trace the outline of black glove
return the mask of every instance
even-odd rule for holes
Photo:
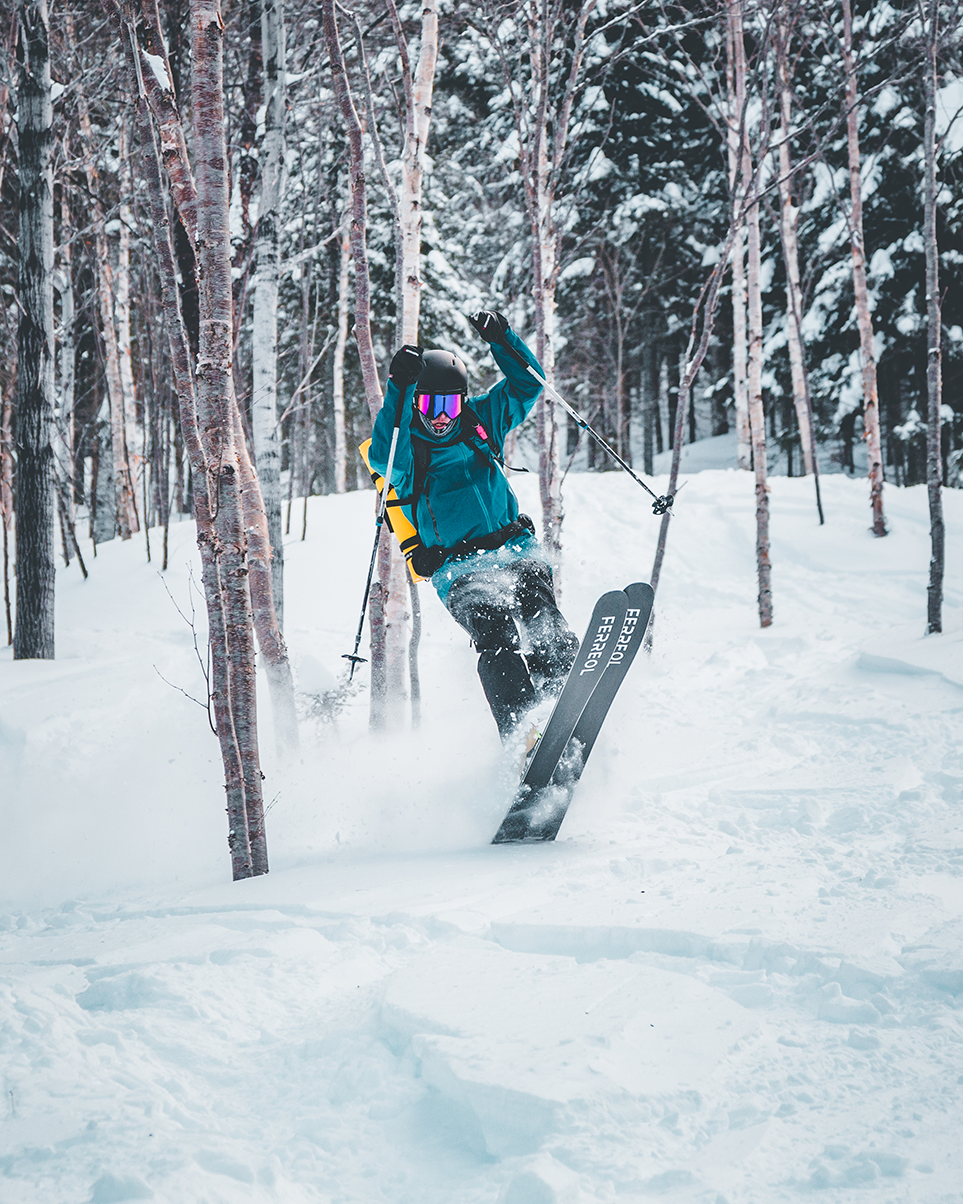
[[[480,336],[489,343],[503,343],[509,327],[508,319],[501,312],[488,310],[481,310],[468,315],[468,320]]]
[[[424,367],[423,348],[419,346],[404,344],[394,355],[390,363],[389,376],[396,384],[402,390],[417,380]]]

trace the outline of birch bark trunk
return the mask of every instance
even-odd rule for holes
[[[727,142],[730,192],[738,226],[731,257],[733,328],[733,387],[737,444],[737,464],[740,469],[751,470],[752,464],[747,379],[747,333],[743,198],[741,191],[742,176],[740,154],[746,116],[745,76],[738,76],[734,69],[735,53],[734,40],[736,27],[741,31],[741,5],[730,4],[727,9]]]
[[[771,626],[773,619],[769,533],[769,494],[767,480],[767,443],[762,396],[763,326],[760,277],[761,261],[760,241],[760,208],[757,182],[747,183],[749,204],[747,211],[748,261],[747,281],[749,338],[748,396],[755,482],[756,514],[756,546],[760,627]]]
[[[322,0],[321,8],[324,31],[331,67],[333,88],[346,128],[349,146],[350,214],[349,228],[355,283],[355,332],[366,399],[372,423],[380,409],[382,401],[370,325],[370,282],[366,242],[366,185],[364,169],[363,131],[348,81],[333,0]],[[389,588],[391,548],[385,543],[390,537],[385,525],[379,546],[379,582],[372,587],[369,610],[371,653],[371,695],[370,726],[372,730],[382,730],[388,722],[387,703],[389,683],[387,662],[385,605]]]
[[[166,172],[175,201],[176,225],[170,231],[179,272],[180,314],[185,333],[193,349],[198,337],[191,321],[197,301],[192,282],[197,278],[194,248],[198,246],[197,191],[186,153],[186,141],[174,101],[173,79],[157,15],[156,0],[142,0],[142,21],[137,22],[133,11],[138,0],[126,0],[127,12],[124,18],[117,0],[101,0],[124,39],[130,76],[137,83],[138,95],[149,107],[141,137],[154,136],[149,116],[155,113]],[[269,560],[266,550],[270,546],[265,509],[256,473],[248,477],[243,461],[247,454],[246,444],[234,440],[244,483],[239,488],[245,530],[249,537],[249,584],[257,640],[267,671],[279,750],[290,752],[297,748],[297,728],[291,723],[295,712],[293,681],[290,665],[274,606]],[[232,372],[228,380],[229,428],[233,441],[237,406]],[[191,456],[195,489],[198,470]],[[212,1],[205,9],[212,13],[218,6]],[[223,109],[223,88],[220,84],[220,104]]]
[[[224,130],[223,77],[223,21],[218,0],[191,0],[192,62],[191,95],[195,145],[200,294],[199,348],[195,376],[199,424],[211,482],[209,490],[216,503],[214,518],[216,564],[222,592],[226,632],[228,686],[242,772],[244,804],[253,876],[268,871],[258,746],[253,621],[246,536],[241,497],[239,449],[236,440],[233,393],[233,330],[227,154]]]
[[[20,0],[19,9],[17,122],[18,126],[20,203],[18,246],[19,254],[16,407],[19,452],[17,466],[16,511],[17,572],[14,659],[52,659],[55,654],[54,600],[55,578],[54,533],[54,489],[51,436],[54,407],[53,222],[53,118],[49,48],[49,20],[46,0]]]
[[[546,381],[555,386],[555,326],[557,263],[556,230],[554,220],[554,185],[548,151],[548,92],[550,84],[551,43],[555,28],[542,23],[534,38],[534,57],[538,60],[541,93],[535,136],[535,166],[532,192],[531,221],[534,245],[533,290],[535,309],[536,355],[543,368]],[[561,566],[561,456],[558,409],[554,400],[544,394],[537,404],[536,415],[539,456],[539,482],[543,521],[543,542],[557,575]]]
[[[422,9],[418,63],[412,76],[407,44],[394,1],[389,0],[389,10],[401,59],[405,96],[405,138],[401,159],[402,170],[397,209],[398,233],[398,270],[397,293],[400,303],[399,343],[418,345],[422,280],[421,240],[423,216],[423,186],[438,47],[438,12],[436,0],[425,0]],[[406,669],[411,682],[412,696],[419,690],[415,635],[409,628],[409,601],[413,594],[404,557],[393,539],[386,544],[390,552],[385,601],[386,721],[389,727],[401,726],[406,688]],[[389,559],[382,555],[379,564]]]
[[[74,414],[75,392],[75,314],[71,248],[69,206],[63,189],[60,204],[60,230],[59,265],[54,278],[54,286],[60,297],[60,329],[58,362],[59,372],[57,392],[58,406],[55,441],[54,468],[58,483],[58,495],[64,497],[68,515],[72,522],[74,513]]]
[[[763,325],[760,270],[761,262],[759,171],[754,169],[746,121],[741,120],[739,155],[741,171],[739,197],[745,204],[748,258],[747,271],[748,333],[748,403],[755,481],[756,513],[756,545],[758,588],[758,606],[761,628],[772,624],[771,566],[768,529],[769,519],[766,430],[762,396]],[[731,6],[734,86],[736,95],[745,95],[746,67],[742,0]]]
[[[785,10],[780,10],[775,26],[775,43],[780,111],[779,185],[781,209],[781,232],[786,274],[787,315],[786,326],[794,400],[803,458],[805,475],[813,474],[819,523],[824,523],[816,439],[802,328],[802,293],[799,268],[798,237],[799,207],[792,204],[792,161],[791,157],[792,93],[790,85],[790,30]]]
[[[130,15],[139,40],[137,44],[141,61],[141,78],[145,95],[157,126],[162,160],[170,183],[173,200],[183,230],[192,248],[196,250],[197,202],[194,181],[190,168],[183,125],[177,105],[166,43],[162,31],[157,0],[140,0],[140,20],[134,19],[133,9],[137,0],[126,0],[131,9]]]
[[[571,111],[580,84],[585,52],[585,30],[597,0],[581,0],[577,9],[566,9],[561,0],[529,0],[514,7],[512,29],[516,39],[510,46],[502,41],[503,16],[500,12],[489,33],[500,52],[507,93],[512,99],[519,149],[519,162],[532,241],[533,294],[537,353],[548,383],[555,384],[555,312],[559,267],[560,233],[555,210],[568,154]],[[561,446],[557,405],[544,393],[536,408],[543,543],[557,571],[560,562],[562,510],[561,501]]]
[[[926,261],[928,421],[927,430],[927,487],[930,521],[931,548],[930,569],[927,593],[927,629],[929,633],[942,632],[942,601],[945,551],[945,532],[942,501],[942,474],[941,435],[942,413],[941,345],[941,301],[939,289],[939,250],[937,234],[937,194],[936,97],[938,88],[939,0],[929,0],[927,7],[924,143],[924,237]]]
[[[215,551],[216,543],[208,487],[211,478],[199,432],[190,343],[182,309],[173,242],[158,151],[144,89],[132,21],[120,29],[128,62],[128,69],[137,99],[136,111],[152,225],[179,416],[178,426],[192,470],[192,496],[208,621],[208,637],[211,654],[212,676],[209,685],[224,773],[228,819],[228,841],[234,880],[252,875],[252,860],[244,793],[244,781],[242,760],[233,718],[228,665],[227,635],[222,594]],[[118,15],[107,2],[108,12]]]
[[[337,334],[332,357],[332,414],[333,436],[334,478],[335,493],[346,492],[347,466],[344,379],[344,366],[348,332],[349,304],[349,273],[351,258],[350,237],[347,225],[345,225],[339,238],[339,262],[337,316]]]
[[[348,82],[344,58],[334,10],[334,0],[323,0],[321,5],[325,36],[330,58],[333,86],[347,131],[350,157],[349,168],[351,207],[349,226],[352,255],[355,277],[355,330],[366,400],[372,422],[380,409],[382,397],[370,326],[370,285],[366,241],[366,184],[364,170],[363,132]]]
[[[779,190],[781,210],[781,233],[786,269],[786,291],[787,301],[786,330],[790,361],[794,404],[798,421],[805,476],[816,471],[813,432],[801,328],[801,295],[797,236],[799,209],[792,203],[792,168],[791,155],[792,101],[789,60],[789,26],[784,12],[780,12],[776,22],[776,59],[780,112],[779,168]]]
[[[399,212],[401,232],[401,343],[417,344],[422,281],[421,274],[421,237],[423,214],[422,194],[438,46],[438,12],[436,0],[425,0],[421,16],[421,34],[418,63],[407,91],[405,143],[402,154],[401,186],[399,192]]]
[[[4,607],[7,645],[13,645],[13,616],[10,586],[10,548],[14,517],[13,494],[13,472],[12,407],[10,395],[4,395],[0,401],[0,518],[2,522]]]
[[[862,214],[860,150],[858,132],[860,96],[853,56],[852,13],[850,0],[841,0],[844,26],[843,61],[846,82],[847,142],[851,197],[850,228],[856,313],[859,331],[862,367],[864,435],[867,445],[873,534],[880,537],[887,534],[883,506],[883,476],[875,353],[873,342],[873,325],[869,305]]]
[[[264,501],[270,540],[271,570],[274,602],[279,624],[283,622],[283,549],[280,472],[281,462],[280,435],[277,411],[277,310],[280,264],[280,210],[283,186],[285,121],[285,32],[282,0],[262,0],[261,23],[265,126],[262,150],[260,199],[258,213],[256,254],[257,258],[252,339],[253,390],[252,407],[252,427],[256,464]]]
[[[133,216],[130,202],[133,196],[133,181],[130,165],[126,123],[122,117],[118,139],[118,155],[120,164],[121,192],[118,212],[119,224],[114,303],[117,334],[118,363],[123,401],[124,441],[127,469],[131,491],[131,504],[136,519],[136,501],[139,470],[143,470],[143,449],[138,434],[136,393],[133,372],[131,344],[130,275],[130,236],[133,225]]]
[[[99,177],[94,157],[92,128],[85,94],[79,80],[76,93],[84,169],[92,202],[96,260],[97,296],[104,350],[116,527],[116,532],[125,540],[139,529],[134,503],[134,490],[129,470],[124,399],[114,307],[114,275],[104,223],[104,214],[99,198]],[[71,42],[75,41],[72,17],[67,14],[68,35]],[[105,516],[101,515],[101,530],[104,530],[103,520]]]

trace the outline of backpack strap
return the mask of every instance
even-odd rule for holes
[[[502,449],[495,446],[477,413],[469,405],[463,403],[459,421],[459,434],[457,442],[462,442],[473,448],[477,453],[492,461],[503,469],[508,468],[502,456]],[[407,496],[399,499],[399,504],[411,507],[414,515],[418,500],[423,492],[435,446],[412,430],[411,441],[414,465],[411,491]],[[513,468],[512,471],[527,472],[528,468]]]
[[[484,454],[504,470],[509,470],[519,472],[528,472],[528,468],[517,468],[507,465],[503,457],[503,448],[495,446],[477,413],[467,404],[463,404],[461,413],[462,429],[462,439]]]

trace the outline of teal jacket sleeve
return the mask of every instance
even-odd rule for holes
[[[413,482],[414,461],[411,440],[411,424],[413,413],[412,397],[415,385],[411,383],[401,394],[394,380],[388,378],[383,405],[374,422],[369,458],[371,466],[384,476],[387,468],[395,420],[400,402],[401,408],[401,419],[391,476],[391,483],[400,497],[409,495]]]
[[[542,390],[542,386],[505,348],[498,344],[490,344],[491,353],[506,377],[486,393],[471,400],[470,404],[479,416],[497,446],[501,446],[510,430],[521,424],[531,411]],[[536,357],[513,329],[509,328],[505,339],[541,377],[545,375]]]

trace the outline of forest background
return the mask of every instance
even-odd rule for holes
[[[731,465],[755,469],[761,623],[771,623],[765,474],[824,471],[868,472],[874,531],[885,534],[882,479],[901,486],[928,481],[934,523],[934,560],[942,532],[937,511],[941,487],[961,487],[963,400],[963,105],[957,4],[601,3],[596,0],[395,6],[128,0],[100,5],[8,0],[0,7],[0,392],[6,637],[20,657],[53,655],[53,629],[17,652],[14,627],[50,603],[11,582],[27,580],[27,529],[38,522],[51,565],[55,516],[64,558],[79,556],[78,524],[86,524],[95,545],[116,537],[146,539],[145,553],[166,565],[166,530],[181,514],[209,530],[205,591],[212,620],[211,723],[218,729],[227,782],[235,876],[264,871],[263,832],[253,708],[253,632],[273,669],[277,718],[293,705],[281,631],[283,619],[282,536],[304,534],[309,496],[371,487],[355,448],[369,435],[391,352],[404,340],[455,349],[468,362],[474,393],[494,379],[464,314],[484,305],[504,311],[521,335],[531,339],[548,378],[626,462],[651,475],[656,456],[675,444],[731,434]],[[614,460],[557,406],[542,405],[505,458],[538,470],[548,545],[561,554],[563,481],[568,470],[611,471]],[[375,723],[386,723],[418,609],[396,585],[392,610],[391,568],[384,549],[372,598]],[[37,84],[39,204],[49,223],[49,252],[30,258],[26,96]],[[39,370],[24,368],[26,314],[36,264],[50,302]],[[51,487],[41,506],[28,499],[32,456]],[[35,429],[26,393],[37,375],[47,417]],[[939,589],[931,579],[929,629],[939,630]]]

